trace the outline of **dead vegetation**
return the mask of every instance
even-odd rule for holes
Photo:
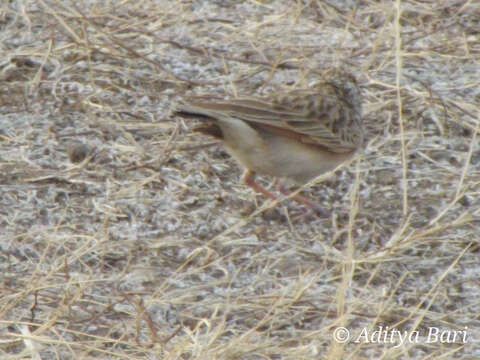
[[[480,266],[480,152],[478,136],[480,107],[480,3],[473,1],[323,1],[313,0],[253,1],[108,1],[12,0],[0,4],[1,53],[0,62],[0,262],[1,272],[0,325],[0,355],[2,359],[425,359],[472,359],[480,357]],[[168,116],[171,103],[187,93],[219,95],[266,94],[283,86],[304,86],[314,79],[317,69],[339,64],[347,65],[358,76],[364,92],[364,112],[369,144],[363,157],[302,191],[332,212],[328,219],[305,216],[301,208],[287,199],[278,204],[267,201],[239,182],[240,169],[221,147],[188,130],[195,124]],[[381,340],[371,343],[359,337],[366,328],[370,333],[381,328],[419,334],[419,341]],[[466,340],[428,342],[426,337],[432,327],[444,331],[465,331]],[[350,342],[340,343],[332,337],[339,326],[351,330]]]

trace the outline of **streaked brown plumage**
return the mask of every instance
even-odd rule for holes
[[[354,77],[346,71],[339,69],[331,69],[324,73],[320,81],[307,89],[297,89],[273,95],[269,98],[242,98],[227,100],[220,100],[203,97],[193,97],[173,106],[173,111],[180,116],[194,116],[207,122],[195,130],[221,139],[228,151],[247,169],[244,179],[251,187],[274,199],[275,196],[253,181],[255,173],[267,174],[279,178],[290,178],[299,184],[303,184],[324,173],[334,169],[353,156],[356,151],[363,147],[364,137],[361,113],[361,94]],[[301,202],[310,202],[302,197]]]

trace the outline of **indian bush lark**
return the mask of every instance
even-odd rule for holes
[[[361,114],[361,93],[354,76],[343,69],[336,68],[325,71],[317,82],[307,89],[297,89],[274,94],[267,98],[244,97],[226,100],[222,100],[209,97],[193,97],[185,99],[174,105],[172,110],[175,114],[185,117],[194,117],[206,122],[194,130],[221,140],[228,151],[245,169],[243,177],[244,182],[255,190],[274,200],[276,195],[255,182],[255,173],[265,174],[280,178],[288,178],[301,185],[324,173],[332,170],[352,157],[364,145],[364,132]],[[314,203],[304,197],[297,195],[296,200],[322,212]],[[284,194],[289,194],[282,186],[278,189]]]

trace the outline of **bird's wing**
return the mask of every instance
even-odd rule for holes
[[[254,126],[268,128],[281,134],[293,137],[304,143],[321,146],[332,152],[341,153],[350,152],[363,146],[363,127],[361,123],[361,103],[360,94],[354,78],[349,75],[338,74],[335,81],[324,81],[308,89],[298,89],[274,95],[267,99],[251,98],[242,98],[227,100],[215,100],[200,97],[188,99],[186,103],[177,105],[175,111],[190,114],[198,114],[210,118],[227,120],[231,117],[243,120]]]

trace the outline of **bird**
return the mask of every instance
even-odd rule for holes
[[[172,105],[171,113],[186,118],[194,117],[203,122],[195,131],[220,139],[226,149],[245,169],[243,180],[246,185],[269,198],[277,199],[276,195],[259,184],[255,180],[256,174],[270,175],[278,179],[287,178],[300,186],[327,172],[335,169],[348,160],[364,147],[364,130],[361,111],[362,105],[362,97],[360,88],[354,75],[343,67],[328,69],[320,73],[317,81],[305,88],[290,89],[276,92],[264,97],[247,96],[230,99],[221,99],[210,96],[195,96],[183,99]],[[300,195],[295,195],[294,199],[312,208],[322,214],[326,213],[312,201]],[[280,184],[278,190],[285,195],[289,193]]]

